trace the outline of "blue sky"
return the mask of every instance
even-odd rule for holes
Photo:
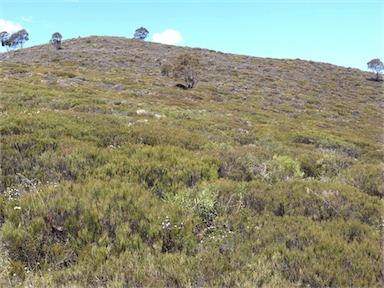
[[[25,47],[47,43],[54,32],[60,32],[65,39],[95,35],[121,36],[131,38],[137,28],[144,26],[151,32],[146,40],[184,46],[206,48],[230,53],[250,55],[260,57],[302,59],[329,63],[366,70],[366,63],[372,59],[377,58],[384,60],[384,0],[346,1],[309,0],[293,1],[276,0],[268,1],[182,1],[138,1],[122,0],[118,1],[60,0],[0,0],[0,31],[14,32],[24,27],[30,34],[30,38]],[[2,46],[0,52],[6,52]]]

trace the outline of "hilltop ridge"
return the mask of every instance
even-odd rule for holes
[[[171,61],[183,52],[196,54],[201,59],[201,70],[198,88],[179,96],[197,99],[222,102],[239,102],[249,107],[253,105],[261,110],[265,109],[291,117],[299,117],[311,113],[313,117],[319,117],[327,121],[339,123],[371,119],[374,123],[382,116],[379,108],[383,108],[382,85],[368,80],[371,74],[357,69],[345,68],[329,64],[310,61],[261,58],[217,52],[205,49],[180,47],[117,37],[106,37],[92,36],[92,37],[64,40],[62,50],[56,50],[52,45],[47,44],[0,54],[0,59],[3,68],[10,67],[10,71],[34,67],[44,70],[39,75],[40,81],[57,81],[81,87],[92,85],[108,87],[115,87],[115,89],[136,88],[120,82],[124,75],[132,80],[143,84],[141,88],[149,89],[155,99],[165,96],[161,87],[171,88],[178,81],[161,76],[160,67],[164,62]],[[371,110],[361,109],[361,104],[367,105]],[[179,95],[180,91],[171,92]],[[85,75],[88,70],[93,72]],[[99,84],[108,81],[112,83]],[[376,136],[380,134],[376,129]],[[24,73],[15,73],[20,76]],[[115,80],[109,79],[117,76]]]
[[[288,67],[282,63],[296,63],[297,68],[301,65],[305,68],[317,66],[317,70],[321,70],[332,69],[336,72],[345,69],[356,72],[367,73],[358,69],[352,68],[347,68],[331,64],[297,59],[283,59],[263,58],[252,56],[225,53],[208,49],[184,47],[143,41],[129,38],[108,36],[91,36],[89,37],[63,40],[63,50],[57,50],[49,43],[4,53],[0,53],[0,59],[15,62],[25,63],[26,58],[35,54],[38,60],[38,64],[51,65],[50,61],[60,54],[63,60],[70,60],[71,57],[82,62],[78,63],[86,66],[86,60],[93,59],[95,64],[100,63],[107,65],[101,67],[113,68],[113,67],[121,69],[128,68],[124,65],[130,66],[132,59],[130,56],[137,57],[136,60],[143,59],[147,59],[146,68],[154,68],[158,61],[166,59],[169,57],[174,57],[176,53],[187,52],[199,53],[208,59],[214,55],[218,63],[215,63],[219,69],[229,68],[240,69],[246,69],[242,65],[248,64],[252,66],[258,60],[259,68],[263,68],[269,64],[274,63],[278,67]],[[236,59],[239,67],[232,67],[227,65],[232,62],[222,61],[226,57],[230,59]],[[103,59],[102,55],[109,55],[108,59]],[[34,59],[29,59],[29,63],[33,63]],[[46,55],[44,52],[50,52]]]

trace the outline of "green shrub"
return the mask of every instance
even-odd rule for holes
[[[217,201],[217,195],[213,193],[212,189],[210,186],[202,184],[193,188],[177,191],[176,194],[166,194],[164,199],[168,202],[177,204],[188,210],[192,213],[201,218],[203,222],[206,226],[210,226],[216,216],[218,212]]]
[[[272,160],[268,162],[267,167],[267,171],[264,177],[269,181],[273,183],[281,181],[291,180],[296,179],[300,179],[304,176],[304,172],[301,169],[301,165],[299,161],[295,160],[289,156],[274,156]]]
[[[98,167],[104,165],[106,161],[106,157],[105,153],[93,145],[85,142],[63,139],[59,145],[59,149],[56,151],[49,151],[42,154],[39,160],[39,166],[44,167],[46,179],[42,179],[52,182],[58,182],[62,180],[78,180],[90,175]]]
[[[217,199],[217,203],[219,207],[218,209],[223,213],[228,214],[239,212],[244,206],[244,198],[250,189],[250,187],[253,187],[256,182],[237,182],[232,180],[224,179],[220,179],[212,184],[212,188],[211,188]]]
[[[0,178],[0,187],[3,192],[8,187],[16,186],[21,183],[17,176],[18,173],[23,175],[29,179],[34,179],[45,180],[40,177],[44,170],[44,168],[40,166],[39,157],[44,153],[57,150],[58,144],[58,140],[49,137],[39,136],[33,136],[25,134],[21,134],[2,138],[2,172]]]
[[[344,170],[354,163],[354,161],[350,158],[338,155],[330,154],[324,154],[321,158],[316,161],[317,168],[319,172],[319,177],[325,179],[333,179],[337,178],[340,174]]]
[[[3,147],[3,151],[6,152],[2,158],[3,163],[1,179],[2,179],[0,187],[4,190],[8,187],[11,188],[22,188],[23,181],[16,175],[21,174],[28,181],[36,182],[35,187],[37,183],[56,182],[63,180],[76,180],[92,173],[93,169],[103,164],[105,160],[102,154],[94,145],[70,139],[54,139],[47,137],[20,135],[4,137]]]
[[[237,181],[250,181],[261,178],[265,175],[267,168],[267,161],[270,156],[268,152],[262,147],[244,146],[246,147],[238,147],[221,151],[219,155],[220,163],[219,173],[221,178],[226,178]]]
[[[190,150],[197,150],[202,148],[208,141],[203,137],[199,134],[191,132],[186,129],[181,128],[177,127],[165,127],[156,123],[149,123],[151,124],[140,125],[136,125],[130,128],[130,143],[143,144],[152,146],[161,145],[168,145],[181,147]]]
[[[380,285],[381,269],[379,264],[381,260],[379,239],[381,234],[374,228],[355,220],[351,222],[340,219],[335,219],[330,222],[313,221],[307,218],[294,216],[279,217],[266,214],[256,218],[249,213],[232,214],[229,220],[232,226],[236,244],[233,252],[237,259],[239,265],[243,260],[249,268],[259,259],[263,259],[268,265],[273,263],[273,270],[281,277],[278,283],[287,282],[294,285],[304,285],[312,287],[350,286],[375,286]],[[264,280],[266,285],[273,279],[270,275]],[[370,270],[370,273],[361,272]],[[353,241],[348,235],[352,235]],[[238,241],[239,237],[243,241]]]
[[[56,76],[60,77],[75,78],[76,76],[77,75],[71,72],[65,71],[55,71],[53,72]]]
[[[95,180],[75,185],[71,184],[55,186],[49,185],[38,193],[31,193],[21,197],[18,204],[19,209],[14,209],[13,205],[8,205],[7,220],[2,228],[3,239],[6,244],[12,259],[19,261],[32,268],[39,264],[46,266],[62,267],[78,260],[78,257],[86,258],[93,253],[91,247],[110,247],[109,253],[119,253],[128,249],[136,249],[151,243],[156,239],[160,240],[160,224],[155,211],[148,210],[148,206],[158,201],[147,193],[142,194],[140,188],[134,185],[111,182],[107,184]],[[132,239],[132,235],[136,235],[137,240]],[[50,206],[44,206],[49,200]],[[152,225],[153,221],[156,225]]]
[[[324,172],[324,168],[320,165],[318,165],[319,161],[323,156],[322,154],[317,151],[310,150],[306,149],[300,149],[300,151],[298,151],[298,155],[295,155],[295,157],[300,163],[300,167],[304,174],[303,178],[318,178],[325,174]]]
[[[294,142],[298,143],[314,145],[317,148],[328,150],[341,155],[348,157],[354,158],[358,158],[362,153],[360,148],[354,144],[346,141],[338,137],[334,136],[318,134],[310,133],[312,134],[302,134],[295,136]]]
[[[372,199],[358,190],[342,184],[324,183],[316,181],[300,181],[296,180],[277,184],[267,188],[257,188],[253,191],[251,190],[244,199],[246,206],[261,214],[266,213],[272,213],[278,216],[283,216],[287,215],[294,216],[304,216],[317,221],[322,221],[341,218],[347,220],[352,219],[356,219],[364,223],[378,227],[380,220],[380,204],[378,200]]]
[[[185,187],[194,187],[198,182],[217,178],[217,163],[216,159],[208,156],[193,157],[194,154],[184,149],[170,146],[160,146],[154,147],[141,145],[124,146],[108,164],[100,170],[101,177],[129,179],[143,185],[144,187],[160,197],[164,197],[167,193],[173,193]]]
[[[343,171],[341,178],[348,184],[355,187],[368,194],[374,196],[384,197],[384,182],[383,178],[384,172],[384,164],[356,164]]]

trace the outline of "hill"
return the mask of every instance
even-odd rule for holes
[[[94,36],[63,41],[61,51],[48,44],[0,54],[1,93],[0,97],[1,141],[0,220],[1,225],[0,282],[1,286],[161,286],[240,286],[248,287],[333,286],[378,287],[383,284],[382,256],[383,138],[383,96],[381,83],[369,80],[371,74],[358,70],[309,61],[261,58],[151,43],[126,38]],[[180,53],[189,53],[200,57],[201,71],[196,89],[184,90],[174,87],[179,81],[161,75],[161,66],[176,59]]]

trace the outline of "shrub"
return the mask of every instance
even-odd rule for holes
[[[384,164],[356,164],[343,171],[341,178],[348,184],[355,187],[368,194],[374,196],[384,197],[384,182],[383,178],[384,172]]]
[[[154,241],[154,237],[160,237],[158,228],[148,224],[157,219],[155,211],[148,213],[141,210],[157,200],[148,198],[148,193],[142,194],[137,186],[127,184],[123,185],[112,181],[106,186],[100,182],[95,180],[77,185],[61,185],[57,186],[47,185],[39,193],[44,201],[40,201],[37,193],[25,194],[17,204],[21,209],[15,209],[9,204],[8,209],[8,218],[2,229],[2,235],[12,258],[31,268],[37,268],[38,263],[44,267],[62,267],[85,258],[93,257],[91,247],[95,245],[101,249],[109,245],[113,250],[107,253],[123,251],[127,249],[134,249],[139,246]],[[135,241],[129,235],[137,235],[137,245]],[[49,207],[44,205],[49,200]]]
[[[219,153],[220,164],[219,173],[220,177],[226,178],[237,181],[250,181],[262,178],[267,172],[267,161],[270,156],[268,152],[262,147],[254,147],[251,146],[247,147],[238,147],[230,149],[226,149]]]
[[[40,181],[48,180],[41,176],[45,172],[43,167],[40,166],[40,161],[39,159],[41,155],[49,151],[55,151],[58,146],[58,140],[49,137],[39,136],[34,136],[26,134],[21,134],[19,135],[15,135],[11,137],[2,137],[2,173],[0,177],[0,187],[3,191],[7,188],[15,187],[22,182],[16,176],[18,173],[23,175],[29,179],[37,179]]]
[[[380,235],[376,229],[360,222],[346,222],[341,219],[335,219],[330,222],[313,221],[309,218],[288,216],[282,217],[265,214],[255,218],[252,213],[242,213],[232,214],[228,220],[231,224],[234,234],[236,244],[233,252],[236,257],[235,263],[239,264],[245,261],[247,267],[252,267],[262,259],[269,265],[273,263],[273,270],[280,276],[279,283],[287,282],[291,285],[306,285],[311,287],[350,286],[375,286],[380,285],[382,275],[380,265],[381,260],[379,239]],[[263,279],[266,285],[273,278],[269,277]],[[360,273],[357,271],[367,271],[367,268],[371,273]],[[350,240],[348,235],[354,235],[354,240]],[[243,269],[244,274],[248,269]]]
[[[186,129],[177,127],[169,127],[161,125],[155,123],[151,123],[151,125],[141,125],[133,126],[130,131],[129,137],[133,143],[139,144],[143,144],[153,146],[164,146],[168,145],[172,146],[176,146],[190,150],[197,150],[202,148],[209,141],[201,135],[196,133],[191,132]]]
[[[165,63],[161,65],[161,75],[163,76],[170,77],[172,75],[173,67],[170,63]]]
[[[318,164],[320,159],[324,157],[323,154],[318,151],[316,151],[305,149],[300,149],[297,155],[295,155],[295,156],[300,163],[300,167],[304,174],[303,178],[317,178],[324,174],[325,173],[321,170],[324,170],[324,165],[322,168],[322,166]]]
[[[333,183],[324,183],[316,181],[308,181],[297,180],[284,183],[278,183],[270,187],[260,187],[250,191],[245,197],[244,201],[246,206],[261,214],[266,213],[272,213],[278,216],[304,216],[317,221],[323,221],[342,218],[343,220],[356,219],[364,223],[378,227],[380,220],[380,205],[378,200],[374,200],[369,196],[362,193],[358,190],[345,185]]]
[[[336,179],[340,174],[344,170],[353,164],[354,162],[353,160],[347,157],[342,156],[333,154],[323,154],[323,156],[318,159],[315,163],[317,167],[318,175],[321,179],[327,180],[332,179]]]
[[[317,148],[321,149],[334,154],[339,154],[346,157],[357,158],[362,154],[361,149],[353,143],[350,143],[338,137],[330,135],[316,134],[301,134],[295,136],[295,142],[298,143],[313,145]]]
[[[289,156],[277,156],[275,155],[271,161],[269,161],[266,173],[264,177],[269,181],[273,183],[280,181],[283,181],[295,179],[300,179],[304,176],[304,172],[301,170],[301,166],[299,161],[295,160]]]
[[[175,77],[180,78],[184,80],[186,89],[193,89],[198,81],[198,77],[200,68],[200,63],[199,59],[195,56],[187,53],[185,53],[180,55],[179,56],[175,61],[174,65],[173,74]]]
[[[141,145],[134,145],[127,147],[123,147],[118,155],[111,159],[108,164],[98,171],[100,176],[110,179],[122,177],[138,183],[158,196],[162,198],[169,193],[173,194],[180,189],[187,187],[193,187],[201,181],[213,180],[217,178],[217,163],[216,159],[208,156],[196,157],[190,152],[181,148],[169,146],[152,147]]]
[[[166,194],[164,199],[168,202],[177,204],[188,210],[194,214],[202,220],[205,226],[210,226],[217,215],[218,211],[217,202],[217,196],[212,190],[210,186],[206,185],[201,185],[192,188],[179,191],[174,194]]]

